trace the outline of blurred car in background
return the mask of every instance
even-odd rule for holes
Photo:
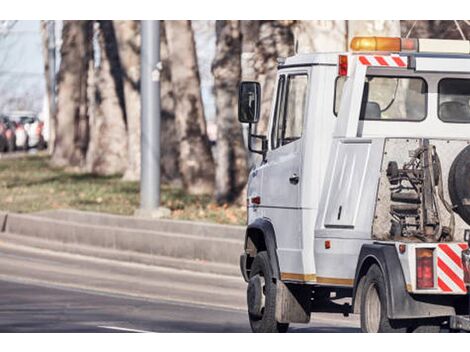
[[[10,115],[10,119],[15,125],[15,132],[16,138],[15,145],[16,149],[21,150],[27,150],[30,148],[36,148],[39,150],[45,149],[47,146],[43,133],[44,127],[44,122],[39,119],[36,114],[25,112],[15,112]]]
[[[5,115],[0,115],[0,152],[13,152],[16,148],[16,127],[14,123]]]

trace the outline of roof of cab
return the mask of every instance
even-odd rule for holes
[[[293,56],[286,58],[284,62],[279,66],[281,67],[296,66],[321,64],[332,65],[337,65],[338,61],[338,56],[346,53],[339,52],[331,53],[321,53],[297,54]]]

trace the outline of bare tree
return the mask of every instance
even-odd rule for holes
[[[259,36],[259,31],[260,21],[256,20],[242,20],[240,26],[242,37],[242,49],[241,58],[242,76],[242,80],[254,80],[256,77],[256,73],[254,67],[255,49]]]
[[[168,46],[171,59],[170,64],[173,92],[175,99],[175,111],[176,123],[180,146],[180,168],[184,189],[191,194],[211,194],[214,190],[214,163],[208,138],[200,88],[200,81],[196,57],[194,38],[190,21],[166,21],[165,23]]]
[[[424,38],[447,39],[462,39],[462,33],[466,39],[470,39],[470,22],[465,20],[454,21],[450,20],[400,20],[401,28],[401,33],[403,37],[408,35],[412,38]]]
[[[89,129],[87,111],[87,77],[92,51],[92,21],[64,21],[62,35],[61,62],[59,71],[58,84],[56,138],[51,162],[56,165],[84,166],[85,158],[88,145]]]
[[[128,156],[126,169],[123,178],[127,180],[140,180],[140,164],[141,160],[140,145],[140,68],[140,21],[114,21],[120,60],[123,76],[123,85],[125,101],[125,110],[127,121],[127,136]]]
[[[88,171],[103,175],[122,173],[127,165],[127,138],[125,108],[121,67],[118,54],[117,42],[112,21],[96,21],[96,28],[97,48],[99,52],[99,62],[94,64],[94,93],[91,97],[90,132],[89,144],[86,157]]]
[[[140,180],[141,153],[140,146],[141,118],[140,113],[141,109],[140,104],[140,21],[114,21],[114,25],[118,42],[120,61],[122,72],[127,122],[128,150],[128,162],[123,178],[127,180]],[[171,76],[165,32],[164,21],[161,25],[161,58],[162,62],[161,83],[161,143],[161,181],[167,183],[178,183],[180,177],[179,172],[179,145],[175,127],[174,100],[171,84]]]
[[[216,162],[216,199],[218,203],[231,202],[237,198],[245,185],[247,178],[247,158],[240,124],[237,119],[237,90],[241,77],[241,44],[240,21],[216,21],[216,55],[212,65],[212,69],[215,83],[214,87],[216,103],[217,127]]]
[[[365,36],[369,35],[382,36],[393,36],[400,37],[400,20],[355,20],[353,21],[347,21],[348,29],[348,42],[350,42],[353,37],[362,35]]]
[[[347,50],[347,30],[346,21],[342,20],[316,20],[314,21],[296,21],[294,28],[294,34],[299,53],[324,52],[334,52]]]
[[[42,47],[44,67],[44,71],[46,84],[46,93],[48,101],[49,111],[49,122],[50,126],[49,145],[49,149],[51,152],[55,142],[56,114],[53,110],[55,95],[53,81],[52,83],[51,78],[50,72],[56,68],[52,67],[49,67],[49,40],[50,42],[49,33],[49,25],[48,21],[41,21],[41,27]]]
[[[256,78],[260,83],[262,88],[261,109],[260,121],[257,126],[259,134],[266,134],[267,126],[268,122],[278,65],[277,59],[281,57],[285,57],[293,55],[294,51],[294,40],[293,29],[294,21],[260,21],[259,36],[255,49],[254,62],[255,66]]]

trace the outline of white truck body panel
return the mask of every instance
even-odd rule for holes
[[[428,56],[415,58],[416,69],[366,66],[359,61],[357,55],[335,53],[300,55],[286,59],[277,76],[301,73],[309,75],[308,101],[303,126],[304,135],[298,140],[273,150],[271,145],[274,107],[270,119],[266,160],[250,173],[248,198],[260,196],[262,200],[261,206],[249,206],[248,223],[253,222],[257,217],[270,219],[276,234],[277,252],[282,279],[323,285],[352,286],[360,250],[363,245],[375,242],[372,231],[386,139],[395,137],[464,139],[470,137],[470,124],[445,123],[437,117],[437,87],[439,80],[445,77],[470,78],[470,59],[462,59],[455,64],[449,64],[449,58]],[[365,121],[359,120],[365,78],[367,74],[416,77],[425,78],[428,89],[426,118],[421,122]],[[408,290],[417,293],[443,293],[438,289],[417,292],[416,285],[415,248],[422,246],[437,248],[438,244],[406,243],[407,252],[399,256]],[[349,55],[349,76],[344,86],[338,117],[333,112],[338,55]],[[289,178],[295,174],[299,176],[299,183],[295,185],[289,183]],[[397,246],[401,243],[394,241],[387,242]],[[273,107],[277,98],[274,94]],[[454,72],[466,72],[458,75]]]

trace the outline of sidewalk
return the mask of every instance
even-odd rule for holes
[[[3,242],[24,246],[128,262],[155,265],[194,271],[234,276],[239,276],[238,261],[243,248],[244,230],[242,226],[221,225],[188,221],[162,220],[150,220],[133,217],[71,210],[60,210],[26,214],[1,214],[0,221],[3,225],[0,237]]]

